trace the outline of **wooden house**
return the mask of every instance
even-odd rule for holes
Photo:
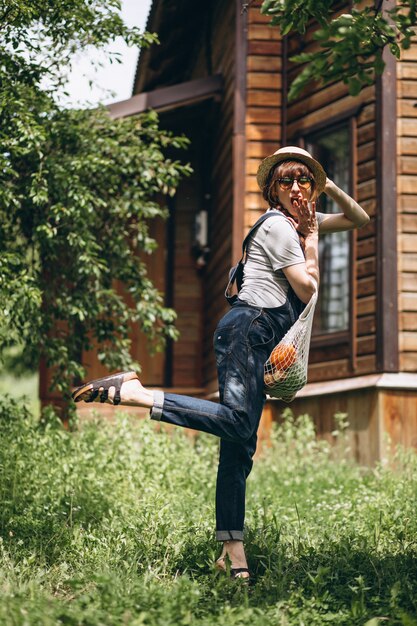
[[[284,39],[260,12],[260,1],[225,0],[154,0],[146,29],[158,33],[161,43],[140,54],[132,98],[109,107],[114,116],[134,115],[150,107],[158,111],[162,127],[186,134],[192,140],[188,153],[181,158],[191,161],[195,175],[183,181],[175,197],[169,200],[170,220],[152,225],[160,247],[148,271],[166,296],[166,303],[176,309],[181,337],[160,356],[149,358],[143,341],[135,337],[134,352],[143,365],[143,381],[149,385],[216,399],[217,385],[211,338],[217,322],[228,306],[223,296],[228,269],[239,258],[244,234],[266,207],[256,183],[258,162],[284,144],[300,145],[312,151],[324,165],[330,177],[359,201],[372,218],[369,224],[358,232],[327,235],[321,242],[321,290],[310,355],[309,382],[291,405],[295,413],[312,414],[320,434],[331,439],[335,412],[348,413],[352,448],[358,461],[368,464],[387,455],[387,434],[393,443],[417,447],[417,45],[412,45],[399,62],[387,55],[384,75],[354,98],[342,82],[311,86],[294,102],[287,102],[288,84],[300,69],[289,60],[297,51],[314,49],[311,28],[304,37],[291,33]],[[263,428],[279,417],[286,405],[270,398],[263,413]],[[88,356],[91,376],[99,374],[93,355]],[[333,208],[322,195],[322,208],[330,212]],[[340,12],[349,12],[349,3],[340,3]]]

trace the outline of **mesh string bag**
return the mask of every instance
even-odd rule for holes
[[[308,360],[312,327],[317,297],[317,291],[312,297],[295,323],[272,351],[264,367],[264,375],[265,391],[269,396],[281,399],[286,402],[291,402],[298,391],[304,387],[307,382]]]

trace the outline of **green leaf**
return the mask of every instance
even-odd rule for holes
[[[391,43],[389,46],[389,48],[392,54],[398,59],[400,59],[401,52],[400,51],[400,47],[395,43]]]
[[[357,78],[351,77],[353,78],[349,78],[348,83],[349,94],[352,96],[357,96],[360,92],[362,88],[362,84]]]
[[[357,95],[360,90],[359,85],[372,83],[374,74],[381,74],[385,68],[381,54],[386,45],[398,60],[402,49],[409,49],[417,24],[416,0],[406,0],[389,11],[375,13],[375,8],[369,4],[358,9],[359,2],[354,2],[355,7],[348,13],[337,15],[336,3],[324,0],[299,2],[295,0],[268,2],[269,10],[280,8],[280,19],[271,22],[280,25],[282,32],[290,32],[304,34],[307,25],[311,24],[310,34],[319,43],[320,49],[310,53],[303,52],[295,53],[291,58],[292,62],[303,63],[309,67],[308,72],[295,79],[289,91],[290,100],[296,98],[310,81],[314,80],[323,83],[340,80],[348,83],[351,95]]]
[[[99,50],[121,36],[128,45],[147,45],[156,38],[125,26],[120,18],[117,0],[83,0],[29,3],[16,0],[16,11],[5,14],[2,26],[3,40],[10,44],[2,48],[0,108],[0,135],[2,146],[0,157],[0,236],[2,247],[0,265],[0,349],[4,350],[17,345],[33,363],[43,358],[54,373],[53,386],[68,397],[74,375],[82,371],[81,354],[95,343],[108,369],[131,367],[129,330],[134,322],[141,327],[154,347],[162,346],[166,338],[176,336],[173,312],[164,306],[163,298],[146,275],[146,267],[140,259],[154,252],[156,244],[149,234],[149,220],[166,218],[168,211],[155,201],[165,193],[174,194],[181,178],[190,174],[192,168],[171,156],[189,144],[184,136],[176,137],[160,128],[157,113],[149,112],[135,118],[113,120],[104,106],[91,111],[62,109],[54,100],[54,89],[65,82],[66,69],[72,55],[85,46],[95,44]],[[130,297],[121,297],[120,288]],[[26,47],[25,55],[18,52]]]
[[[282,36],[284,36],[288,34],[293,28],[294,25],[293,22],[289,22],[284,26],[282,27],[281,32]]]

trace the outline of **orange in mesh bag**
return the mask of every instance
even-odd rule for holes
[[[297,354],[296,347],[292,344],[281,345],[280,342],[273,350],[270,355],[269,360],[272,366],[279,370],[284,371],[294,364],[297,358]]]
[[[264,374],[265,392],[271,396],[289,402],[293,400],[296,394],[307,382],[308,359],[312,326],[317,297],[317,291],[312,297],[298,319],[272,351],[264,367]]]

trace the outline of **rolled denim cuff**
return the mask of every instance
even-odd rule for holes
[[[164,402],[164,392],[160,390],[154,390],[153,394],[154,396],[154,402],[150,414],[151,419],[159,421],[161,420]]]
[[[239,530],[232,530],[228,531],[224,530],[219,530],[221,531],[216,531],[216,539],[219,541],[229,541],[234,540],[239,541],[243,541],[244,537],[244,532]]]

